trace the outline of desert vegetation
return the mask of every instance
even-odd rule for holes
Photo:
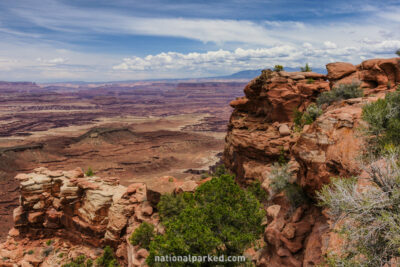
[[[375,102],[367,104],[363,107],[362,118],[368,123],[368,127],[364,129],[367,136],[367,142],[369,146],[368,151],[373,155],[377,155],[395,151],[399,152],[398,149],[400,145],[400,90],[395,92],[387,93],[384,99],[379,99]]]
[[[284,70],[284,67],[281,65],[275,65],[274,67],[274,71],[279,72]]]
[[[342,179],[333,179],[331,184],[325,186],[318,193],[318,197],[321,205],[329,209],[330,216],[336,225],[336,230],[345,241],[345,244],[340,254],[332,252],[327,257],[327,261],[330,266],[383,266],[392,259],[400,256],[400,225],[399,216],[400,212],[399,208],[400,198],[400,171],[399,162],[396,155],[392,155],[383,157],[378,161],[371,164],[369,168],[371,186],[366,190],[360,190],[357,183],[358,178]]]
[[[360,87],[361,83],[357,81],[353,81],[352,83],[348,84],[340,84],[334,87],[332,90],[321,93],[319,97],[318,97],[316,101],[319,107],[320,105],[326,104],[330,105],[331,104],[338,101],[348,99],[355,98],[363,96],[363,92],[361,88]]]
[[[295,110],[294,115],[294,123],[297,128],[300,129],[305,125],[308,125],[314,122],[323,112],[321,108],[314,103],[312,103],[312,104],[308,106],[305,112],[300,112],[299,110]]]
[[[275,195],[276,193],[284,192],[285,195],[292,207],[295,208],[302,204],[306,201],[306,196],[303,191],[301,187],[294,183],[293,182],[293,175],[290,170],[290,166],[287,164],[280,165],[282,164],[275,163],[272,167],[271,173],[269,177],[271,181],[270,187]]]
[[[114,255],[114,252],[112,248],[108,246],[106,246],[103,251],[103,254],[98,258],[97,258],[95,262],[91,259],[86,257],[85,255],[81,255],[77,257],[72,259],[67,263],[61,266],[66,267],[90,267],[94,266],[99,267],[118,267],[120,266]],[[61,253],[58,255],[61,259],[64,255],[65,254]]]
[[[312,72],[312,68],[310,67],[308,63],[306,63],[304,67],[300,67],[301,72]]]
[[[399,149],[400,143],[399,139],[400,121],[400,92],[387,93],[385,98],[372,103],[366,104],[363,108],[362,117],[368,124],[364,131],[368,146],[364,152],[367,156],[364,169],[369,175],[363,184],[368,184],[367,190],[362,187],[359,182],[361,178],[357,177],[351,178],[333,178],[331,184],[326,185],[316,194],[320,205],[327,208],[335,230],[344,239],[344,245],[340,251],[330,252],[326,258],[326,263],[330,266],[386,266],[397,266],[395,259],[400,256],[400,212],[399,208],[400,198],[400,172]]]
[[[162,235],[156,235],[150,243],[150,254],[146,262],[151,266],[158,266],[153,258],[158,255],[240,255],[259,238],[263,230],[261,223],[265,215],[264,211],[256,197],[265,197],[259,194],[258,184],[254,186],[256,196],[249,190],[245,190],[237,185],[232,174],[219,174],[201,186],[193,193],[184,193],[176,195],[163,195],[158,205],[159,214],[166,233]],[[162,266],[187,266],[187,263],[176,263],[162,263]],[[202,266],[199,262],[193,266]]]
[[[149,249],[149,247],[150,243],[154,236],[154,227],[153,225],[146,222],[143,222],[132,234],[130,238],[130,241],[132,245],[138,245],[143,248]]]

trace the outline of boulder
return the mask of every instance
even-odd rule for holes
[[[327,70],[328,72],[327,76],[329,80],[337,80],[356,72],[356,66],[350,63],[340,62],[336,62],[334,63],[330,63],[326,65]]]

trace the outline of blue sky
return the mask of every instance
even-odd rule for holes
[[[394,57],[394,51],[400,47],[400,1],[338,0],[325,1],[277,0],[216,0],[212,1],[122,0],[1,0],[0,5],[0,80],[16,81],[25,80],[42,82],[63,81],[100,81],[200,77],[224,75],[243,70],[270,67],[276,64],[293,67],[303,65],[307,62],[316,67],[323,67],[326,63],[334,61],[346,61],[356,64],[367,58],[380,57]]]

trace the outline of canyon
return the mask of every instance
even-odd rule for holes
[[[12,210],[18,206],[18,182],[12,178],[19,172],[29,172],[38,167],[45,167],[55,170],[67,170],[80,167],[86,170],[90,167],[97,175],[120,177],[121,184],[128,185],[133,182],[150,182],[160,176],[171,175],[180,179],[197,179],[212,165],[219,161],[224,141],[226,126],[231,110],[228,104],[231,99],[240,95],[245,82],[241,80],[222,80],[208,81],[186,80],[185,81],[131,82],[100,84],[38,84],[26,82],[16,83],[0,82],[0,222],[3,227],[0,230],[0,240],[4,240],[10,227],[12,227]]]
[[[262,240],[265,245],[249,254],[256,266],[316,266],[322,263],[325,255],[340,245],[341,240],[331,227],[328,213],[316,204],[315,191],[330,182],[331,177],[349,177],[361,174],[358,158],[363,148],[363,138],[358,129],[365,123],[361,119],[362,106],[385,96],[387,92],[395,91],[400,81],[400,58],[367,60],[356,66],[348,63],[331,63],[327,65],[327,75],[310,72],[292,72],[263,70],[261,75],[245,85],[243,97],[241,83],[213,85],[216,89],[204,91],[206,96],[200,97],[200,92],[187,94],[183,99],[180,86],[159,98],[149,95],[145,103],[133,98],[119,96],[123,104],[120,109],[114,106],[116,94],[108,98],[109,91],[100,97],[86,98],[93,108],[93,113],[86,111],[80,116],[78,112],[70,118],[74,125],[62,125],[63,112],[55,112],[54,119],[48,119],[52,114],[35,110],[36,117],[27,115],[31,120],[20,122],[26,110],[14,122],[8,112],[23,98],[24,92],[14,98],[15,103],[3,100],[4,123],[2,127],[4,138],[1,144],[13,144],[2,148],[1,153],[6,193],[2,197],[14,198],[0,203],[8,205],[6,211],[14,209],[12,218],[7,225],[15,225],[6,235],[6,241],[0,245],[0,263],[6,266],[57,266],[66,262],[51,251],[62,251],[71,258],[82,253],[94,259],[101,253],[98,248],[108,244],[115,248],[117,258],[123,266],[144,266],[148,251],[130,244],[128,237],[143,221],[155,225],[157,233],[164,233],[157,214],[157,203],[163,193],[193,192],[201,184],[211,179],[200,172],[219,161],[218,153],[223,151],[222,160],[227,169],[236,175],[236,180],[243,188],[258,180],[265,191],[269,192],[270,198],[264,207],[268,218]],[[339,101],[322,107],[323,113],[313,122],[300,128],[294,122],[295,109],[303,113],[321,93],[329,91],[339,84],[346,84],[358,80],[365,96]],[[272,192],[270,177],[274,164],[281,160],[286,161],[293,175],[292,183],[300,187],[308,200],[294,208],[285,194]],[[204,86],[183,84],[182,87],[203,92]],[[72,89],[64,89],[66,98],[74,102]],[[85,175],[84,169],[90,166],[96,171],[94,176]],[[23,84],[27,91],[35,90],[36,84]],[[166,101],[169,111],[157,101]],[[112,116],[101,114],[106,108]],[[49,255],[43,252],[51,246]]]

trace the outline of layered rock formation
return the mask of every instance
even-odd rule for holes
[[[20,267],[25,262],[37,266],[41,263],[52,260],[48,258],[54,256],[55,244],[49,256],[39,253],[34,257],[22,252],[21,248],[11,245],[25,240],[26,245],[25,252],[33,245],[26,240],[58,240],[58,246],[62,247],[65,240],[71,248],[79,244],[84,247],[88,255],[95,255],[96,249],[109,245],[115,248],[117,255],[123,264],[129,266],[139,266],[143,264],[147,252],[129,244],[128,239],[131,233],[144,221],[148,222],[158,227],[159,219],[153,208],[158,202],[161,194],[175,192],[194,191],[199,184],[193,181],[180,182],[172,177],[161,177],[158,183],[148,187],[143,183],[135,183],[126,187],[119,184],[119,179],[110,177],[85,176],[80,168],[70,171],[51,171],[45,168],[36,168],[34,173],[16,175],[16,179],[20,181],[20,206],[14,210],[14,221],[15,227],[10,231],[8,239],[0,248],[0,266],[12,266],[17,263]],[[47,248],[38,246],[38,251]]]
[[[398,58],[393,58],[391,59],[375,59],[367,60],[358,65],[355,66],[349,63],[338,62],[336,63],[330,63],[326,65],[328,72],[327,78],[328,78],[332,86],[342,83],[350,83],[354,81],[362,81],[361,87],[365,88],[367,93],[373,93],[381,91],[384,91],[393,87],[400,82],[400,66]]]
[[[362,106],[369,101],[374,101],[396,87],[400,81],[400,60],[396,58],[367,60],[356,66],[348,63],[332,63],[327,65],[328,74],[325,76],[312,73],[292,73],[265,71],[246,86],[244,90],[245,96],[232,101],[231,105],[234,109],[230,119],[223,158],[225,165],[237,175],[237,180],[242,184],[249,184],[258,179],[268,192],[270,183],[269,178],[272,164],[283,159],[288,162],[294,176],[293,182],[297,183],[310,198],[310,202],[302,205],[294,211],[290,204],[282,194],[271,196],[270,204],[269,221],[264,236],[267,246],[258,256],[257,266],[314,266],[320,264],[329,247],[334,247],[341,241],[332,237],[327,219],[321,212],[321,209],[313,204],[315,191],[330,182],[331,177],[348,177],[359,174],[360,168],[357,160],[363,148],[362,134],[359,130],[363,124],[361,118]],[[314,123],[296,131],[293,122],[293,111],[297,109],[303,111],[323,91],[330,90],[339,84],[346,84],[360,81],[366,97],[341,101],[324,108],[323,113]]]
[[[245,97],[238,98],[230,103],[234,110],[230,119],[224,152],[224,164],[235,173],[241,181],[248,182],[256,179],[263,181],[267,178],[270,165],[278,160],[280,156],[289,157],[289,149],[296,141],[297,137],[291,130],[293,113],[296,109],[303,110],[323,91],[329,90],[329,85],[324,75],[310,72],[287,73],[283,71],[277,72],[266,70],[261,75],[250,82],[244,89]]]

